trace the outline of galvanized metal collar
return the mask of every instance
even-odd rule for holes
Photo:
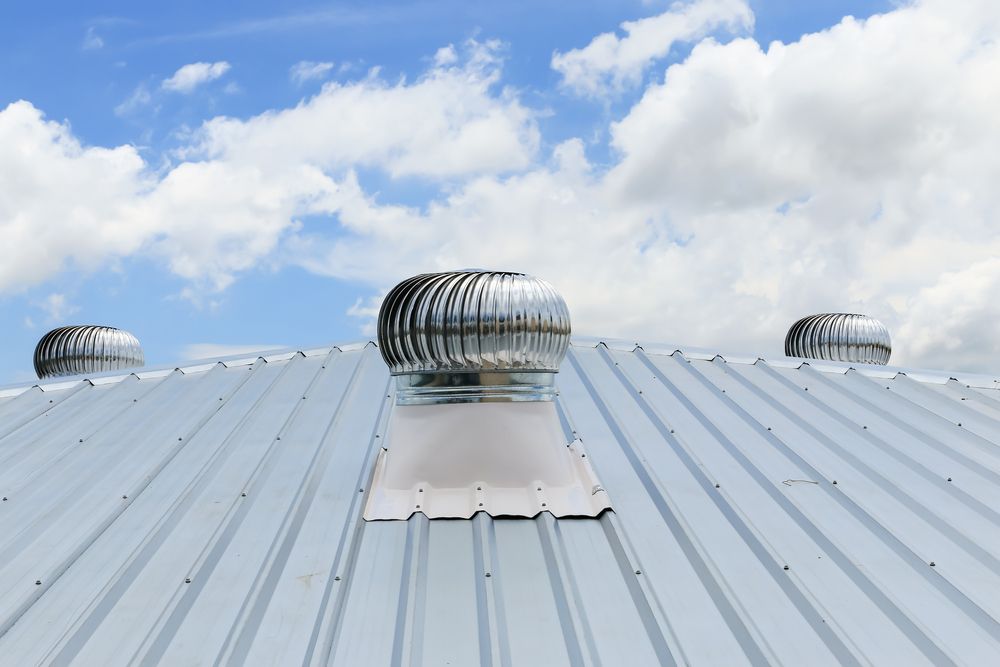
[[[531,401],[551,401],[555,398],[554,373],[548,372],[455,372],[451,373],[419,373],[396,375],[396,405],[423,405],[451,403],[508,402]]]

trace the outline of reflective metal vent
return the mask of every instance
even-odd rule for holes
[[[785,340],[785,352],[786,356],[880,365],[888,364],[891,353],[891,341],[888,329],[877,320],[862,314],[830,313],[813,315],[800,319],[791,326]]]
[[[468,270],[418,275],[396,285],[383,301],[378,320],[378,345],[391,373],[397,377],[397,403],[533,400],[549,400],[554,393],[553,378],[567,350],[571,331],[569,311],[563,298],[547,282],[521,273]]]
[[[44,335],[37,345],[34,354],[34,366],[39,378],[55,377],[104,372],[139,367],[144,364],[144,356],[139,341],[131,333],[111,327],[86,325],[61,327],[53,330]]]

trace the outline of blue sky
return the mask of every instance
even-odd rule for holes
[[[917,25],[943,26],[953,40],[977,40],[972,21],[949,23],[940,3],[697,0],[685,3],[621,2],[470,3],[466,2],[308,3],[199,3],[39,3],[0,10],[0,110],[22,99],[13,133],[39,128],[39,146],[51,146],[53,127],[68,143],[34,172],[35,147],[4,147],[11,174],[38,173],[26,184],[0,183],[0,239],[17,274],[0,283],[0,315],[7,324],[0,364],[0,384],[30,379],[33,344],[49,328],[73,322],[125,327],[142,339],[149,364],[171,363],[218,345],[312,345],[362,337],[382,291],[410,271],[482,264],[536,272],[565,290],[582,333],[635,336],[774,355],[791,317],[812,309],[867,309],[906,336],[899,361],[1000,370],[981,323],[990,312],[968,303],[947,338],[967,337],[966,351],[944,354],[934,338],[936,310],[917,307],[971,283],[993,285],[992,246],[953,247],[921,276],[879,273],[851,236],[870,228],[870,247],[910,248],[891,260],[904,267],[928,247],[942,248],[938,214],[916,222],[900,209],[922,192],[920,183],[963,178],[961,164],[946,172],[934,155],[905,156],[906,132],[862,161],[838,153],[853,140],[862,148],[894,134],[894,118],[934,75],[954,79],[946,67],[965,67],[942,46],[942,62],[865,63]],[[625,41],[621,23],[701,10],[701,23],[678,37],[650,23],[639,63],[627,71],[585,48],[605,32]],[[71,238],[77,214],[93,229],[39,260],[23,259],[24,224],[44,238]],[[354,121],[337,111],[361,98],[372,119],[361,137],[322,147],[325,132]],[[618,244],[635,255],[609,253],[608,264],[636,265],[648,285],[602,266],[600,277],[580,264],[603,264],[600,243]],[[118,169],[78,159],[81,151],[109,149],[127,175],[118,182],[89,172]],[[808,126],[804,139],[768,138],[786,121],[761,119],[775,108]],[[899,127],[925,127],[961,105],[916,109]],[[597,88],[583,89],[554,54],[575,54]],[[214,190],[232,187],[232,204],[200,217]],[[985,203],[966,215],[984,235],[994,222]],[[507,223],[525,245],[563,245],[547,252],[527,251],[503,235]],[[937,141],[959,141],[951,130],[969,119],[943,122]],[[409,128],[426,143],[378,139]],[[245,231],[239,206],[259,195],[268,200],[248,212]],[[293,112],[327,98],[333,111]],[[714,262],[741,267],[698,278]],[[193,167],[219,169],[176,184]],[[453,141],[455,151],[429,156],[428,149]],[[874,29],[863,19],[882,13],[889,17]],[[978,201],[977,183],[967,183],[966,201]],[[108,196],[84,198],[110,180]],[[730,246],[711,246],[713,238],[732,238]],[[786,240],[754,247],[772,234]],[[261,181],[248,184],[246,164]],[[41,200],[53,202],[19,218]],[[274,143],[299,147],[274,153]],[[286,123],[267,124],[289,110]],[[115,237],[136,234],[118,248]]]

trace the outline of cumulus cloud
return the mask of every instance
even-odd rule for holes
[[[1000,302],[993,298],[1000,279],[999,257],[1000,81],[992,74],[1000,68],[1000,10],[988,2],[956,13],[953,5],[932,0],[861,21],[848,18],[826,31],[763,49],[752,39],[701,42],[685,60],[670,67],[662,81],[649,85],[638,102],[609,129],[616,160],[608,170],[595,173],[577,140],[558,146],[550,163],[508,177],[480,176],[422,209],[382,203],[357,189],[338,214],[349,235],[332,240],[296,237],[297,261],[314,271],[380,285],[416,270],[482,265],[528,270],[550,278],[568,297],[577,331],[675,342],[778,355],[787,326],[801,315],[824,310],[867,312],[885,321],[895,333],[895,363],[1000,369]]]
[[[637,85],[645,72],[654,61],[667,55],[674,43],[695,41],[714,31],[720,30],[735,34],[750,31],[754,23],[753,13],[745,0],[695,0],[689,3],[675,3],[666,11],[659,15],[620,24],[625,37],[609,32],[597,36],[585,47],[564,53],[554,52],[551,63],[552,67],[561,74],[563,85],[577,94],[588,96],[599,96]]]
[[[204,123],[165,171],[154,173],[130,146],[108,149],[82,146],[64,125],[47,121],[28,103],[13,104],[0,115],[0,292],[41,282],[66,267],[93,267],[127,254],[147,253],[202,290],[223,290],[238,274],[264,261],[301,266],[312,272],[369,285],[375,293],[413,272],[476,265],[524,270],[548,278],[568,297],[576,331],[771,355],[779,354],[787,326],[801,315],[825,310],[866,312],[885,321],[894,333],[895,363],[996,369],[1000,345],[1000,236],[997,223],[1000,198],[1000,6],[985,0],[961,5],[929,0],[862,21],[851,19],[790,44],[702,40],[683,61],[668,67],[610,127],[611,165],[592,164],[580,139],[570,139],[542,152],[535,112],[523,105],[517,92],[503,87],[496,44],[470,44],[455,52],[439,51],[423,75],[412,81],[386,82],[377,72],[351,83],[332,83],[296,106],[245,119],[219,118]],[[370,169],[431,182],[439,193],[421,206],[403,205],[365,188],[363,173]],[[379,301],[362,298],[350,314],[369,322]]]
[[[260,162],[264,158],[273,165],[306,164],[328,169],[358,166],[383,168],[394,176],[452,177],[472,173],[511,171],[528,167],[537,151],[539,137],[534,114],[511,92],[497,89],[501,71],[497,42],[470,42],[463,61],[437,63],[415,81],[389,84],[375,71],[362,80],[346,83],[327,83],[318,94],[295,107],[260,115],[247,120],[219,117],[204,124],[186,155],[243,164]]]
[[[311,80],[317,80],[325,78],[334,67],[334,63],[330,62],[319,62],[303,60],[292,66],[289,71],[289,76],[293,83],[300,85]]]
[[[162,81],[161,85],[164,90],[186,94],[191,93],[199,86],[222,77],[231,67],[227,61],[219,61],[214,63],[200,62],[188,64],[181,67],[170,77]]]
[[[111,259],[132,254],[140,249],[147,232],[133,216],[136,194],[154,185],[144,171],[145,163],[132,146],[121,146],[113,149],[82,146],[66,125],[44,119],[41,112],[29,103],[14,102],[0,112],[0,237],[0,291],[9,292],[39,283],[68,268],[98,269]]]
[[[431,69],[417,81],[389,84],[374,73],[355,83],[328,86],[298,107],[241,121],[224,117],[208,122],[194,137],[186,152],[189,156],[158,171],[146,163],[134,147],[102,148],[82,145],[66,124],[46,120],[41,111],[23,100],[0,110],[0,293],[10,293],[44,282],[66,269],[97,270],[122,257],[140,254],[163,262],[171,272],[191,282],[183,294],[197,301],[201,294],[225,290],[239,274],[278,252],[282,241],[295,233],[303,216],[335,215],[357,188],[346,172],[355,163],[382,169],[391,174],[418,175],[433,178],[520,168],[530,163],[538,140],[532,114],[507,92],[492,92],[500,73],[493,46],[470,44],[464,62]]]

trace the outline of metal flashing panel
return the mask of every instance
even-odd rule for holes
[[[579,440],[567,441],[553,402],[501,402],[393,406],[364,513],[367,520],[404,520],[419,512],[431,518],[468,518],[481,511],[493,516],[532,517],[543,511],[558,516],[596,516],[610,507],[607,493],[597,479]]]
[[[495,518],[479,511],[469,520],[364,521],[363,514],[393,407],[388,373],[373,345],[160,375],[125,375],[111,384],[76,382],[0,394],[0,580],[0,665],[66,664],[537,665],[882,665],[998,664],[1000,648],[1000,390],[913,372],[883,378],[852,370],[652,353],[653,346],[619,350],[573,345],[557,379],[556,409],[564,442],[579,440],[615,507],[596,518]]]

